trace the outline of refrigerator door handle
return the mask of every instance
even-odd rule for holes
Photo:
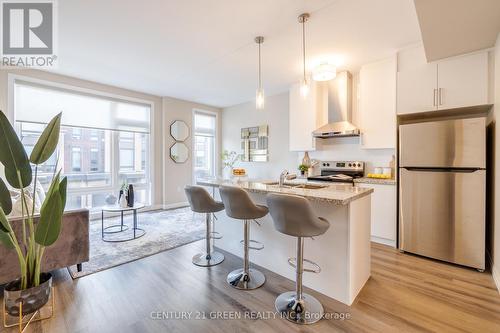
[[[403,167],[401,168],[405,169],[409,171],[430,172],[440,172],[461,173],[472,173],[481,170],[485,170],[481,168],[442,168],[422,167]]]

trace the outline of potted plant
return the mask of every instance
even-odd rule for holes
[[[61,113],[54,117],[45,128],[30,154],[29,158],[23,146],[4,113],[0,110],[0,161],[4,167],[6,181],[14,188],[20,190],[20,198],[22,206],[22,234],[16,234],[6,215],[12,211],[12,203],[9,191],[3,179],[0,177],[0,243],[16,252],[18,258],[20,270],[20,278],[7,284],[4,289],[5,310],[12,316],[20,316],[19,304],[22,303],[22,315],[33,313],[45,305],[50,297],[52,282],[52,277],[50,273],[43,273],[41,266],[45,248],[53,244],[58,239],[61,227],[61,222],[66,200],[67,177],[60,179],[60,172],[55,173],[39,213],[38,223],[35,224],[35,210],[34,203],[29,206],[29,190],[26,188],[32,184],[33,192],[31,198],[35,198],[38,166],[48,160],[55,150],[59,140]],[[35,165],[33,177],[31,164]]]
[[[301,166],[300,164],[298,168],[300,171],[302,176],[304,176],[307,171],[308,171],[309,167],[307,165],[303,164],[301,164]]]
[[[225,150],[224,151],[221,155],[224,173],[224,178],[227,179],[231,178],[233,171],[234,164],[238,161],[239,157],[239,156],[235,151],[231,151]]]

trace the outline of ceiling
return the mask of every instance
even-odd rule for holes
[[[478,50],[493,47],[500,29],[500,0],[494,0],[415,0],[415,4],[423,39],[427,60],[432,61]]]
[[[361,64],[388,57],[401,47],[418,42],[421,38],[413,0],[219,0],[215,1],[197,0],[106,0],[65,0],[58,2],[59,28],[59,66],[54,72],[161,96],[168,96],[220,107],[230,106],[254,99],[257,79],[257,48],[253,38],[258,35],[266,37],[262,47],[264,88],[267,96],[286,91],[291,83],[299,81],[301,74],[301,27],[296,17],[303,12],[311,12],[311,17],[306,27],[307,38],[308,68],[325,59],[337,62],[340,69],[358,70]]]

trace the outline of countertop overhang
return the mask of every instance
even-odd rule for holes
[[[337,205],[346,205],[355,200],[371,194],[374,190],[369,188],[355,187],[349,184],[329,184],[322,188],[315,189],[311,189],[292,187],[280,187],[276,184],[270,184],[270,182],[255,180],[242,180],[238,179],[230,180],[218,179],[215,178],[211,179],[201,179],[197,181],[197,185],[214,187],[225,186],[237,186],[253,193],[279,193],[302,196],[308,200],[331,203]]]

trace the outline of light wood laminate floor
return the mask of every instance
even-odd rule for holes
[[[324,320],[312,326],[298,326],[281,319],[258,318],[259,314],[273,313],[275,297],[282,292],[293,289],[293,282],[263,269],[267,279],[265,286],[253,291],[239,291],[228,286],[225,281],[227,272],[242,265],[240,259],[229,254],[221,265],[210,268],[195,267],[191,262],[191,256],[203,247],[203,240],[73,281],[65,269],[55,272],[56,298],[56,317],[48,321],[33,324],[30,332],[198,332],[482,332],[500,332],[500,296],[494,285],[491,275],[406,254],[401,254],[397,250],[376,244],[372,244],[372,275],[353,305],[349,307],[312,291],[324,305],[327,313],[348,313],[351,318],[344,320]],[[164,317],[173,311],[193,312],[192,317],[201,312],[210,313],[214,311],[219,315],[241,315],[244,319],[171,319],[155,320],[151,318],[161,312]],[[253,314],[255,318],[244,318],[245,314]],[[1,328],[1,332],[15,332]]]

